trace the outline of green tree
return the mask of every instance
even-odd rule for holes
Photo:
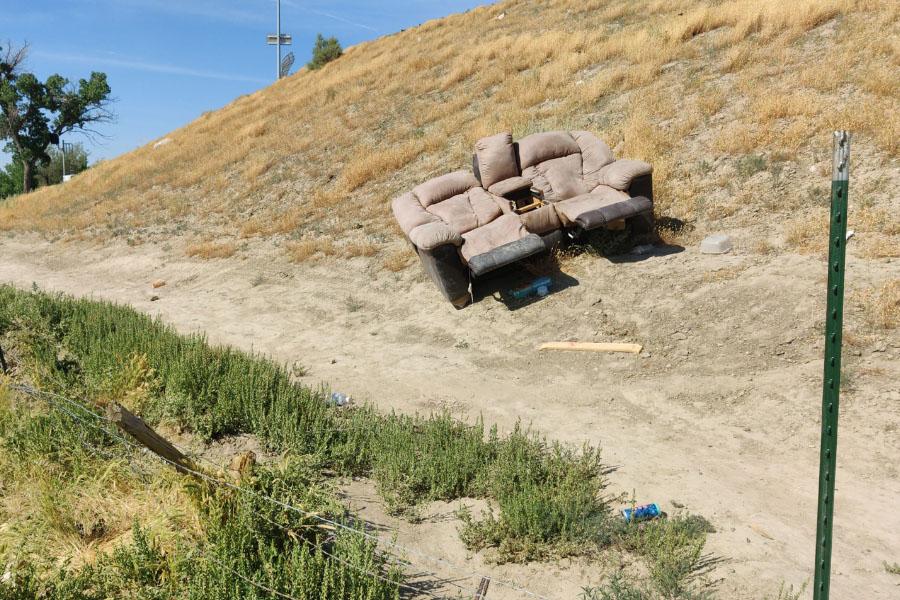
[[[7,48],[5,55],[0,51],[0,138],[7,141],[5,148],[23,167],[22,191],[27,193],[33,188],[36,165],[50,162],[49,145],[58,142],[61,135],[75,131],[90,135],[97,133],[91,128],[95,124],[112,121],[113,116],[109,108],[110,90],[105,73],[92,72],[89,79],[80,79],[77,86],[58,74],[51,75],[42,83],[34,74],[22,71],[27,48]]]
[[[320,32],[316,39],[312,53],[312,59],[306,66],[312,70],[318,69],[341,56],[343,52],[341,45],[335,37],[324,38]]]
[[[45,164],[38,167],[35,177],[36,187],[61,183],[63,179],[63,152],[58,148],[52,147],[48,148],[49,161]],[[65,173],[70,176],[88,169],[88,153],[81,143],[76,143],[69,146],[65,154]]]
[[[0,199],[2,199],[22,193],[23,175],[22,163],[13,159],[0,171]]]

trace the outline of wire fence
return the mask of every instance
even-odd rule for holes
[[[325,527],[369,539],[376,544],[397,563],[406,564],[420,570],[419,577],[428,577],[442,586],[454,587],[461,593],[478,597],[479,588],[462,585],[459,581],[471,578],[479,582],[486,578],[493,584],[537,600],[552,600],[517,584],[475,571],[471,571],[452,562],[400,544],[395,539],[387,542],[382,538],[365,530],[365,524],[352,526],[303,509],[245,487],[173,461],[150,451],[119,433],[116,424],[104,415],[66,396],[20,384],[7,384],[8,388],[44,401],[70,418],[77,425],[90,427],[124,444],[141,456],[151,455],[160,461],[216,486],[230,489],[316,521]],[[419,585],[404,584],[387,578],[383,574],[365,570],[325,550],[323,544],[313,545],[311,541],[300,536],[303,542],[332,559],[362,574],[396,585],[412,593],[438,599],[443,598]],[[390,551],[392,549],[417,556],[433,564],[440,565],[454,577],[443,577],[437,573],[424,569],[410,561],[401,559]],[[296,599],[244,576],[221,562],[204,554],[212,562],[232,572],[246,582],[272,595],[292,600]],[[79,431],[80,443],[88,450],[107,460],[121,460],[121,456],[114,455],[87,442]],[[202,457],[191,456],[196,466],[204,462],[220,472],[226,472],[226,468]],[[290,534],[289,529],[256,511],[252,511],[257,516]],[[150,489],[145,477],[147,473],[138,467],[128,458],[132,468]]]

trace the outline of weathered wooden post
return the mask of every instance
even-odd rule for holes
[[[833,165],[828,262],[828,271],[822,411],[815,568],[813,596],[814,600],[828,600],[830,589],[834,495],[840,383],[845,260],[848,202],[850,137],[847,131],[835,131],[833,135]]]
[[[491,580],[487,577],[482,577],[475,595],[474,600],[484,600],[487,594],[488,588]]]
[[[173,464],[180,473],[192,473],[198,471],[197,466],[173,445],[147,425],[141,418],[135,415],[119,404],[113,403],[107,407],[107,418],[151,451]]]

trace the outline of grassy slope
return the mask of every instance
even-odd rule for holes
[[[871,256],[897,255],[899,230],[890,215],[891,166],[900,154],[900,7],[886,0],[762,0],[755,2],[683,0],[525,0],[505,2],[441,19],[355,47],[320,71],[299,73],[213,112],[170,134],[171,142],[154,149],[152,144],[96,167],[65,186],[45,189],[0,208],[0,228],[89,237],[127,236],[132,243],[184,234],[189,253],[204,257],[229,256],[248,238],[280,239],[296,260],[325,255],[374,257],[383,267],[398,270],[411,263],[390,216],[389,199],[418,181],[466,165],[474,140],[483,135],[506,129],[518,136],[552,128],[587,128],[598,132],[623,156],[647,159],[655,164],[659,213],[701,224],[729,220],[740,226],[748,217],[774,226],[787,220],[785,239],[803,248],[824,225],[824,210],[808,208],[823,191],[809,182],[827,182],[828,131],[841,126],[857,132],[854,155],[877,173],[855,188],[864,198],[850,226],[867,233],[861,251]],[[742,185],[760,169],[776,175]],[[748,207],[764,207],[768,214],[747,214]]]

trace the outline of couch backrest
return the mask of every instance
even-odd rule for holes
[[[532,180],[534,187],[542,191],[546,200],[553,201],[563,200],[592,191],[599,182],[598,171],[604,166],[614,161],[613,154],[606,144],[590,132],[582,131],[553,131],[532,134],[521,139],[518,144],[522,175]]]
[[[531,134],[519,140],[519,154],[521,169],[525,169],[553,159],[560,158],[581,152],[581,148],[569,132],[561,131],[553,131]]]
[[[500,200],[483,189],[472,173],[465,171],[457,171],[430,180],[413,188],[412,196],[428,215],[419,215],[415,219],[406,216],[406,212],[416,212],[408,208],[409,200],[395,201],[395,214],[398,214],[398,221],[411,223],[428,222],[434,217],[440,219],[456,234],[463,234],[491,222],[509,210],[508,203]]]
[[[585,131],[572,131],[571,135],[578,145],[581,151],[583,163],[583,173],[586,175],[594,173],[608,164],[614,162],[615,158],[612,151],[608,145],[591,132]]]
[[[473,174],[464,170],[460,170],[431,179],[415,187],[412,191],[424,208],[448,199],[480,185]]]
[[[511,133],[504,132],[480,139],[475,144],[475,154],[473,158],[473,169],[485,190],[498,182],[520,175],[516,152]]]

